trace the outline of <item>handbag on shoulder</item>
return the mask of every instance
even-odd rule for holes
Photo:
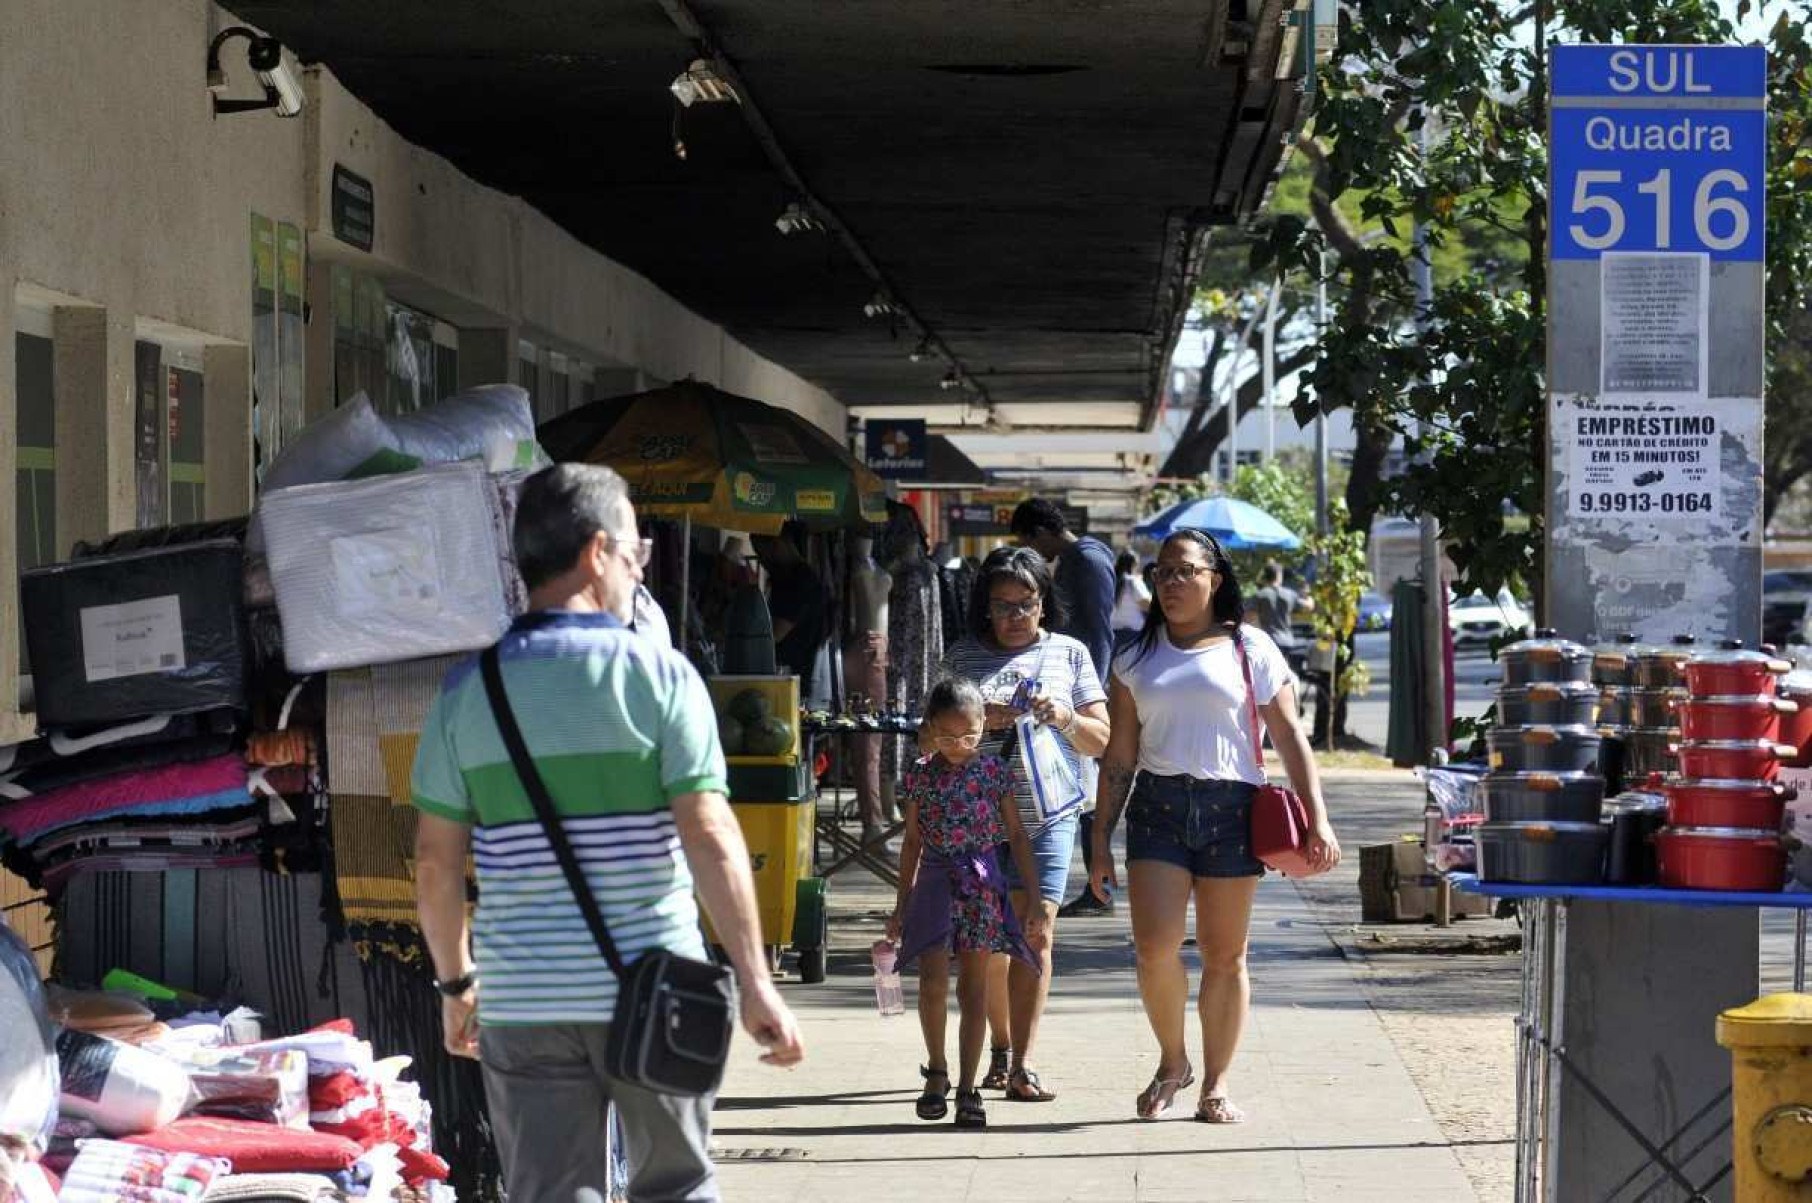
[[[1322,872],[1310,863],[1307,847],[1313,829],[1308,807],[1292,789],[1270,783],[1267,779],[1254,796],[1250,820],[1250,838],[1253,854],[1268,867],[1287,876],[1306,877]],[[1234,637],[1246,688],[1255,760],[1262,776],[1264,772],[1260,715],[1243,634],[1236,627]]]
[[[497,645],[481,655],[481,671],[492,712],[519,778],[599,950],[617,979],[617,998],[607,1040],[605,1070],[613,1077],[661,1094],[696,1097],[716,1090],[722,1080],[733,1033],[736,1009],[733,976],[726,967],[657,949],[647,951],[630,966],[624,963],[583,873],[543,780],[526,747],[502,680]]]

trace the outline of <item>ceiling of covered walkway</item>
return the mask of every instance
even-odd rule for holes
[[[935,427],[1149,429],[1204,232],[1252,212],[1262,200],[1301,102],[1295,0],[580,0],[226,0],[235,13],[277,35],[307,61],[321,61],[404,136],[446,157],[482,183],[521,196],[601,252],[635,269],[754,348],[866,413],[883,406],[930,418]],[[668,85],[701,54],[739,85],[745,103],[677,107]],[[828,229],[781,235],[775,219],[793,202],[820,217]],[[899,312],[866,315],[878,293]]]

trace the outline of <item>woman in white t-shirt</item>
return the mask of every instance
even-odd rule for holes
[[[1137,558],[1131,551],[1119,553],[1116,564],[1116,596],[1111,618],[1116,647],[1142,628],[1152,600],[1151,592],[1139,573]]]
[[[1252,855],[1249,830],[1253,795],[1266,778],[1256,758],[1249,697],[1253,698],[1292,784],[1313,815],[1309,854],[1317,869],[1332,868],[1340,859],[1309,744],[1297,720],[1293,678],[1281,652],[1263,632],[1239,625],[1244,606],[1232,565],[1214,536],[1186,528],[1165,539],[1153,574],[1157,599],[1139,636],[1117,650],[1109,685],[1110,741],[1102,758],[1093,854],[1097,893],[1118,884],[1108,838],[1123,807],[1126,811],[1129,894],[1141,998],[1161,1050],[1158,1072],[1136,1101],[1140,1119],[1156,1119],[1170,1109],[1175,1095],[1196,1081],[1186,1050],[1187,971],[1180,956],[1192,899],[1203,974],[1199,1002],[1203,1033],[1203,1076],[1195,1117],[1207,1123],[1238,1123],[1245,1117],[1226,1094],[1226,1078],[1248,1010],[1247,941],[1253,898],[1264,866]],[[1241,661],[1242,651],[1250,667],[1250,695]]]

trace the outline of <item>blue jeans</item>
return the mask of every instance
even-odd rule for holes
[[[1252,805],[1257,787],[1244,781],[1140,774],[1126,813],[1128,861],[1157,860],[1184,868],[1197,878],[1232,878],[1263,875],[1264,866],[1251,852],[1250,828]]]
[[[1078,828],[1080,810],[1073,810],[1051,823],[1030,838],[1032,857],[1042,898],[1053,903],[1062,904]],[[1009,890],[1021,890],[1027,887],[1020,879],[1008,844],[1002,844],[1000,850]]]

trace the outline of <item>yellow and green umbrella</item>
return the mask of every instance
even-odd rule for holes
[[[791,517],[819,530],[886,521],[885,485],[833,438],[797,414],[689,380],[645,393],[588,403],[539,427],[538,438],[553,460],[596,463],[612,467],[626,478],[637,514],[679,519],[727,529],[772,535]]]

